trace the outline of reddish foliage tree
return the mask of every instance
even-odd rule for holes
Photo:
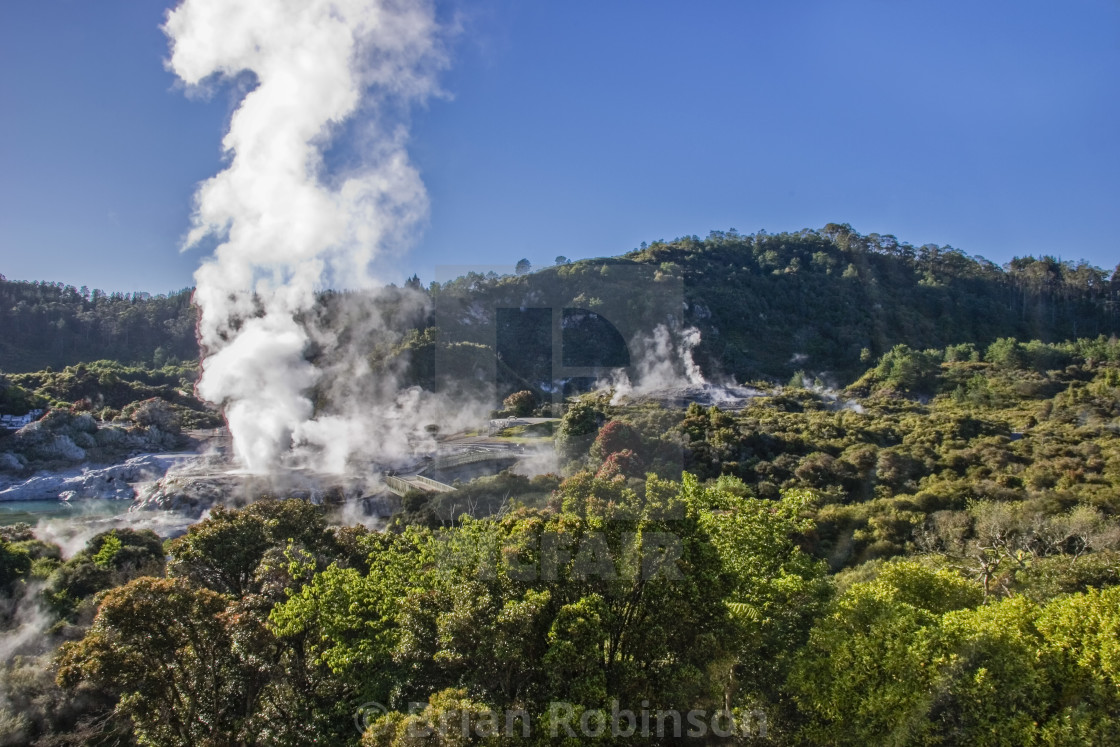
[[[612,420],[602,427],[591,449],[591,455],[598,460],[603,460],[612,454],[626,450],[637,452],[641,445],[640,435],[629,425],[619,420]]]
[[[606,459],[596,474],[596,478],[603,479],[611,479],[618,475],[629,477],[641,477],[644,466],[642,460],[629,448],[610,454]]]

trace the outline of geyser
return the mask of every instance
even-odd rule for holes
[[[250,83],[234,113],[223,143],[229,166],[199,186],[186,248],[212,238],[217,246],[195,274],[203,365],[198,394],[223,406],[238,460],[251,472],[268,472],[281,465],[306,465],[329,471],[341,471],[355,444],[368,456],[400,450],[401,432],[369,422],[370,415],[318,415],[306,393],[331,373],[305,359],[310,336],[305,314],[314,307],[317,291],[329,286],[373,287],[369,263],[386,249],[403,244],[427,211],[426,191],[405,150],[407,109],[436,92],[435,75],[446,63],[433,5],[422,0],[186,0],[169,14],[164,29],[172,44],[168,67],[191,89],[224,79]],[[324,152],[346,127],[357,156],[343,168],[326,169]],[[390,391],[390,404],[398,410],[410,400]]]

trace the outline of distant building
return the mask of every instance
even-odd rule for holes
[[[45,410],[41,409],[35,409],[22,416],[8,415],[0,415],[0,428],[12,430],[17,430],[33,422],[41,417],[45,414]]]

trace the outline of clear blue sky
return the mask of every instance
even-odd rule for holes
[[[1120,3],[1115,0],[947,2],[864,1],[672,2],[481,0],[446,8],[465,17],[443,85],[451,95],[414,114],[411,152],[431,193],[431,222],[415,248],[399,260],[399,272],[432,279],[437,265],[549,263],[559,254],[574,258],[622,253],[645,241],[724,229],[782,231],[848,221],[860,232],[892,233],[909,242],[948,244],[1002,263],[1016,255],[1049,253],[1113,268],[1120,259],[1116,222],[1120,214]],[[221,169],[219,143],[233,102],[227,91],[205,102],[186,98],[161,65],[168,48],[159,27],[168,2],[45,0],[0,3],[0,272],[14,279],[47,279],[114,290],[165,291],[189,285],[199,253],[178,253],[196,183]]]

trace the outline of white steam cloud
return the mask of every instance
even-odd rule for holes
[[[681,329],[675,337],[665,324],[659,324],[649,336],[643,336],[634,340],[631,347],[634,352],[634,382],[624,371],[616,374],[607,385],[615,391],[611,404],[617,404],[625,397],[640,396],[671,389],[705,386],[707,382],[693,357],[693,350],[701,341],[700,331],[692,327]]]
[[[191,89],[217,79],[235,80],[251,74],[254,84],[233,114],[223,144],[229,167],[199,186],[188,247],[214,237],[219,245],[196,273],[196,302],[202,311],[199,332],[204,358],[198,394],[223,406],[240,463],[251,472],[266,472],[290,460],[294,450],[330,454],[320,468],[340,470],[350,443],[387,435],[366,423],[318,417],[307,390],[323,381],[325,373],[306,359],[310,338],[304,316],[315,306],[316,293],[332,284],[370,286],[369,264],[386,249],[402,245],[428,211],[426,191],[405,150],[407,132],[402,124],[409,107],[437,93],[435,75],[446,63],[434,6],[425,0],[186,0],[167,16],[164,28],[172,46],[168,67]],[[327,169],[325,153],[347,123],[362,122],[360,133],[349,132],[360,154],[347,169]],[[366,443],[367,453],[377,453],[376,444]]]

